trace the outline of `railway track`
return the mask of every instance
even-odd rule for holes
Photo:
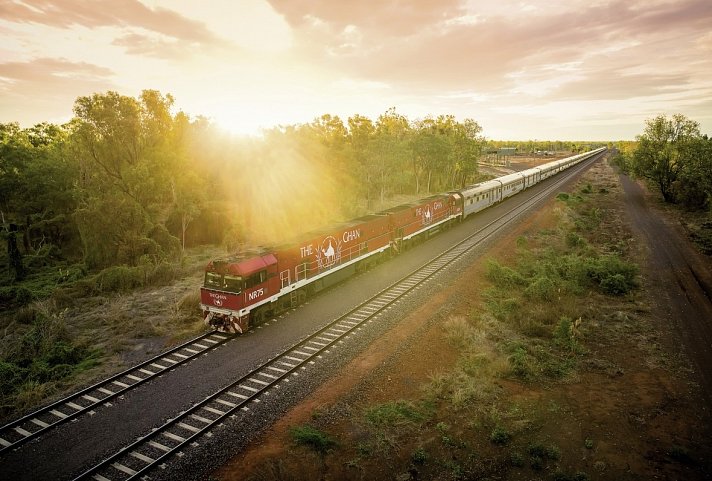
[[[144,383],[221,345],[233,337],[228,334],[209,332],[160,354],[148,360],[53,403],[5,425],[0,428],[0,452],[13,449],[68,421],[108,403],[113,399]]]
[[[172,456],[192,445],[197,446],[197,438],[208,434],[228,418],[249,410],[249,404],[261,402],[263,397],[284,383],[292,382],[309,366],[314,364],[338,345],[414,291],[422,287],[435,276],[506,226],[510,222],[543,201],[561,185],[600,157],[599,155],[568,171],[565,177],[560,178],[525,202],[520,203],[498,218],[483,227],[430,261],[372,297],[242,377],[199,402],[79,475],[75,480],[120,481],[139,479],[152,469],[162,465]]]

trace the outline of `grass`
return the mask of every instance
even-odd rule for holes
[[[321,454],[324,454],[333,448],[337,445],[336,441],[334,440],[325,433],[309,425],[295,426],[289,431],[294,442],[299,445],[308,447]]]
[[[98,350],[75,342],[69,336],[64,316],[37,310],[31,311],[25,310],[23,315],[28,323],[21,335],[17,335],[14,339],[3,339],[3,358],[0,362],[0,397],[3,414],[9,413],[14,409],[24,409],[38,402],[58,389],[76,375],[93,367],[97,364],[102,353]]]
[[[410,402],[404,401],[393,401],[372,407],[366,410],[365,415],[366,420],[373,426],[378,427],[392,427],[417,426],[428,418],[427,413]]]

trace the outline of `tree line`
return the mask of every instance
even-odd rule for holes
[[[310,123],[275,127],[263,132],[262,138],[240,138],[226,133],[203,117],[191,118],[183,112],[173,113],[174,97],[149,89],[136,98],[109,91],[76,99],[73,120],[63,125],[44,123],[23,129],[16,123],[0,124],[0,213],[7,279],[21,278],[31,266],[22,264],[22,256],[30,256],[42,265],[61,259],[83,263],[90,271],[114,265],[153,263],[177,257],[187,246],[222,243],[232,248],[241,243],[277,242],[303,230],[379,208],[391,196],[398,194],[422,195],[452,189],[473,181],[478,176],[477,161],[485,143],[480,125],[470,118],[460,121],[449,115],[410,120],[391,108],[374,120],[357,114],[343,122],[338,116],[324,115]]]
[[[666,202],[678,204],[690,210],[712,209],[712,138],[700,132],[700,124],[681,114],[675,114],[670,118],[662,114],[646,121],[643,133],[636,137],[636,142],[622,142],[618,144],[620,165],[626,170],[648,181],[658,189]]]

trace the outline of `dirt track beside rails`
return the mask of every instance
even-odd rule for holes
[[[642,292],[629,314],[620,313],[620,319],[610,319],[614,333],[592,335],[587,346],[592,358],[575,379],[559,384],[541,386],[500,380],[499,404],[523,410],[536,437],[558,444],[562,455],[557,465],[568,472],[586,472],[589,479],[616,480],[662,479],[712,480],[712,433],[710,399],[712,304],[709,297],[712,275],[712,260],[697,253],[676,222],[651,206],[653,197],[627,178],[618,179],[608,166],[601,170],[615,184],[618,226],[636,238],[643,277]],[[420,387],[435,372],[451,369],[457,357],[442,335],[442,320],[449,315],[465,315],[480,305],[476,287],[485,272],[484,257],[462,273],[449,287],[433,294],[432,298],[354,360],[342,372],[285,415],[252,446],[213,474],[213,479],[227,480],[250,479],[268,480],[291,479],[415,479],[396,458],[384,464],[376,456],[359,456],[360,431],[357,419],[366,407],[391,400],[418,398]],[[556,220],[554,200],[507,235],[487,254],[506,261],[512,254],[517,237],[554,227]],[[290,427],[317,421],[340,444],[334,453],[319,455],[294,446],[289,434]],[[494,465],[492,479],[551,479],[552,472],[513,469]],[[485,439],[469,439],[480,460],[502,460],[504,450]],[[396,456],[407,460],[417,446],[395,446]],[[454,427],[465,423],[454,413],[441,422]],[[631,308],[621,301],[620,310]]]

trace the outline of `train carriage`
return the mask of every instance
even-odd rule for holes
[[[458,193],[451,193],[435,195],[412,203],[400,205],[379,213],[388,217],[391,231],[392,245],[396,251],[400,250],[405,244],[417,237],[437,231],[443,226],[447,226],[449,222],[459,218],[462,212],[462,196]]]
[[[501,183],[502,193],[502,198],[506,198],[514,195],[519,192],[525,188],[525,179],[521,172],[516,172],[495,179]]]
[[[496,180],[491,180],[469,186],[460,191],[463,197],[464,208],[463,206],[464,218],[486,208],[502,199],[502,187],[500,182]]]
[[[347,267],[383,252],[388,249],[390,242],[390,229],[388,216],[373,214],[342,224],[305,235],[302,240],[276,249],[280,267],[280,281],[283,289],[288,287],[292,290],[300,288],[312,281],[323,278],[334,271]]]

